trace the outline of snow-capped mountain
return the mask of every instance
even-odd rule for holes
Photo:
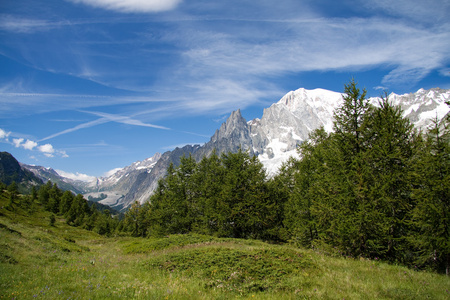
[[[393,104],[401,107],[404,112],[404,116],[410,119],[413,124],[418,128],[425,130],[429,127],[432,122],[432,120],[438,118],[440,121],[450,110],[446,102],[450,101],[450,90],[447,90],[436,88],[428,90],[420,89],[416,93],[400,95],[392,94],[389,95],[389,99]]]
[[[307,90],[302,88],[290,92],[270,107],[265,109],[261,120],[256,119],[249,122],[251,128],[254,151],[259,154],[259,159],[264,165],[269,175],[274,175],[281,165],[285,161],[291,156],[297,156],[296,146],[307,139],[310,132],[322,126],[326,131],[331,132],[333,128],[333,111],[342,104],[343,100],[341,93],[321,89]],[[414,93],[399,95],[392,93],[388,96],[388,100],[395,105],[400,106],[404,112],[403,116],[408,118],[415,126],[424,132],[435,118],[442,119],[450,110],[446,102],[450,100],[450,90],[435,89],[428,90],[421,89]],[[368,100],[376,107],[382,98],[373,97]]]
[[[129,177],[136,173],[146,172],[150,172],[158,160],[160,159],[161,155],[160,153],[156,153],[155,155],[142,161],[135,162],[129,166],[122,168],[116,169],[110,176],[106,177],[100,177],[90,184],[90,187],[98,191],[107,190],[116,187],[126,185],[125,181],[129,181]],[[123,188],[126,190],[126,187]]]
[[[312,131],[322,126],[329,132],[333,130],[333,114],[335,109],[340,106],[343,101],[341,93],[321,89],[307,90],[302,88],[288,93],[277,102],[264,110],[262,117],[247,122],[242,116],[240,110],[232,112],[230,116],[213,135],[208,143],[201,145],[189,145],[161,154],[157,153],[152,157],[116,171],[111,176],[100,178],[89,184],[89,192],[84,195],[96,198],[102,193],[108,196],[99,202],[119,209],[126,208],[135,201],[142,203],[147,201],[157,186],[158,180],[164,176],[170,163],[177,165],[183,155],[191,155],[198,161],[211,154],[214,148],[218,154],[225,152],[235,152],[241,148],[258,157],[266,169],[269,176],[273,176],[282,164],[291,156],[297,156],[296,146],[306,140]],[[433,118],[442,119],[450,110],[446,102],[450,100],[450,90],[444,90],[438,88],[429,90],[421,89],[415,93],[400,95],[390,94],[389,99],[393,104],[398,105],[403,109],[405,115],[417,127],[425,130]],[[381,98],[370,98],[371,103],[377,105]]]
[[[295,91],[289,92],[276,103],[264,110],[261,120],[256,119],[249,122],[254,150],[265,167],[270,177],[275,174],[283,162],[284,162],[291,156],[297,156],[296,149],[298,144],[304,141],[308,138],[310,132],[322,126],[328,131],[331,131],[333,126],[333,112],[342,102],[342,94],[322,89],[308,90],[302,88]]]
[[[161,153],[156,153],[155,155],[142,161],[138,161],[126,167],[117,170],[107,177],[101,177],[97,179],[89,184],[89,192],[84,194],[86,197],[97,198],[102,194],[107,196],[107,198],[100,201],[100,203],[114,207],[119,209],[124,207],[124,203],[129,203],[125,201],[125,199],[132,189],[135,182],[140,182],[140,178],[151,172],[153,168],[161,157]]]
[[[67,190],[71,191],[76,194],[81,193],[85,193],[89,190],[88,183],[83,181],[75,180],[63,176],[53,169],[40,166],[30,165],[24,164],[20,164],[22,168],[32,172],[35,176],[42,180],[42,182],[46,183],[50,181],[57,184],[57,186],[63,190]]]

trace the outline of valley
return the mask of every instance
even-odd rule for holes
[[[49,225],[50,213],[38,208],[32,214],[18,207],[14,212],[5,209],[7,199],[0,196],[0,298],[7,299],[253,299],[448,299],[450,282],[448,276],[388,264],[375,259],[355,259],[341,256],[337,253],[300,249],[287,244],[279,245],[253,240],[222,238],[193,234],[145,238],[136,238],[118,235],[107,237],[79,228],[66,225],[62,217],[57,217],[54,226]]]

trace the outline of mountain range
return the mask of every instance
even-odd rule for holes
[[[322,126],[329,132],[333,130],[333,112],[343,101],[341,93],[320,89],[308,90],[302,88],[288,93],[277,102],[264,110],[262,117],[247,121],[242,117],[240,110],[232,112],[228,119],[216,131],[209,141],[203,145],[187,145],[162,154],[158,153],[149,158],[118,170],[112,176],[99,178],[89,183],[71,180],[60,175],[52,169],[27,165],[21,165],[26,169],[32,172],[44,181],[52,180],[61,188],[84,194],[91,199],[96,199],[102,203],[118,209],[125,209],[135,201],[142,203],[147,201],[157,186],[158,180],[164,176],[170,163],[178,165],[181,157],[191,155],[198,161],[203,157],[211,154],[214,148],[218,154],[225,152],[236,152],[240,148],[258,157],[263,164],[269,176],[273,176],[282,164],[291,156],[297,156],[296,146],[306,140],[312,131]],[[450,90],[435,88],[428,90],[421,89],[414,93],[399,95],[393,93],[389,95],[389,99],[392,103],[401,107],[405,115],[418,129],[425,130],[429,126],[434,118],[442,119],[450,110],[446,102],[450,100]],[[372,104],[377,105],[381,98],[369,98]]]

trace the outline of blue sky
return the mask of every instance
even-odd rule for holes
[[[450,0],[342,0],[238,0],[217,1],[212,0],[1,0],[0,6],[0,150],[12,153],[20,162],[45,166],[79,175],[101,176],[110,170],[170,150],[179,145],[206,143],[232,110],[240,109],[247,120],[262,116],[263,109],[278,101],[287,92],[303,87],[308,89],[321,88],[342,92],[344,84],[354,77],[370,96],[379,96],[383,88],[399,94],[437,87],[450,89]]]

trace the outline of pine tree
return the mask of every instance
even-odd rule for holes
[[[244,152],[240,149],[237,153],[222,154],[221,160],[224,167],[223,187],[218,206],[220,210],[219,221],[219,234],[225,236],[240,238],[258,238],[260,234],[266,226],[265,221],[265,217],[268,209],[265,182],[266,175],[261,163],[254,157],[250,157],[248,153]]]
[[[33,185],[32,187],[30,197],[31,195],[31,200],[32,202],[36,201],[38,196],[37,191],[35,186]]]
[[[318,207],[325,203],[326,195],[316,196],[320,191],[316,188],[326,183],[321,180],[326,171],[324,168],[326,163],[323,150],[325,150],[326,140],[328,137],[323,127],[309,134],[309,139],[298,148],[301,159],[294,165],[295,171],[293,178],[294,186],[290,189],[288,198],[285,222],[295,242],[307,247],[312,247],[313,243],[318,237],[318,226],[319,218],[313,213],[314,207]]]
[[[371,110],[366,119],[365,130],[366,139],[365,151],[363,157],[363,169],[368,170],[364,180],[368,182],[368,194],[371,204],[370,216],[373,227],[367,240],[368,244],[367,255],[383,257],[392,260],[402,260],[407,248],[404,238],[407,234],[407,227],[405,221],[412,204],[410,197],[411,192],[410,175],[412,168],[412,160],[417,143],[417,136],[411,122],[402,116],[402,110],[389,102],[387,94],[385,94],[378,107]]]
[[[42,204],[45,208],[49,199],[49,192],[53,185],[51,181],[49,181],[44,185],[43,185],[39,188],[38,195],[38,201],[40,202],[41,206]]]
[[[139,221],[139,216],[141,208],[140,202],[136,201],[135,201],[128,210],[125,216],[124,222],[133,236],[140,236],[141,234],[141,229],[142,225]]]
[[[339,208],[331,225],[329,237],[335,235],[332,239],[343,251],[354,256],[367,255],[369,250],[368,237],[373,230],[373,216],[367,213],[373,210],[373,205],[367,195],[369,181],[364,180],[371,169],[364,168],[365,134],[365,119],[371,107],[369,100],[365,98],[366,90],[360,91],[355,80],[344,86],[343,104],[335,112],[334,116],[335,120],[334,127],[335,132],[332,136],[336,150],[335,158],[339,158],[340,162],[336,162],[336,167],[331,178],[335,179],[332,189],[340,191],[334,197],[335,206]]]
[[[351,163],[354,157],[362,151],[364,139],[364,129],[365,117],[371,106],[366,96],[367,91],[364,88],[362,92],[357,86],[357,84],[353,78],[349,84],[344,85],[343,104],[334,112],[334,130],[340,146],[346,155],[346,162]]]
[[[71,206],[69,210],[66,214],[66,223],[68,224],[72,223],[75,226],[80,226],[85,221],[85,217],[89,217],[91,213],[90,207],[89,206],[87,202],[83,197],[83,195],[79,194],[73,199]]]
[[[215,234],[218,230],[218,222],[220,211],[218,206],[219,196],[221,193],[223,182],[224,169],[221,163],[221,160],[214,149],[212,153],[209,157],[204,157],[197,165],[196,170],[192,178],[196,187],[196,195],[197,211],[195,214],[196,217],[192,229],[198,233],[207,234]]]
[[[15,197],[19,193],[18,188],[18,187],[15,181],[13,181],[8,187],[7,189],[9,193],[13,195]]]
[[[410,242],[415,246],[418,256],[418,263],[427,265],[428,264],[440,271],[444,271],[448,276],[450,272],[450,132],[449,123],[445,119],[441,122],[435,120],[434,125],[428,133],[426,137],[426,142],[415,164],[415,188],[413,192],[413,199],[417,202],[412,214],[412,223],[415,230],[410,237]]]
[[[61,197],[60,206],[59,210],[61,214],[65,214],[70,210],[74,197],[71,191],[65,191]]]
[[[287,162],[283,163],[276,175],[268,181],[267,186],[269,195],[268,196],[271,200],[271,207],[267,208],[270,213],[269,217],[272,224],[268,230],[265,238],[269,240],[286,241],[290,239],[293,233],[288,231],[292,229],[293,225],[297,225],[296,215],[292,213],[294,209],[289,201],[295,187],[295,174],[297,173],[298,169],[299,160],[290,156]]]
[[[186,233],[190,231],[190,223],[188,220],[188,204],[186,196],[190,193],[189,188],[187,185],[187,178],[192,174],[190,167],[184,167],[182,163],[177,169],[170,163],[166,177],[159,181],[157,189],[154,195],[150,198],[151,206],[151,225],[153,233],[158,235],[165,234]]]

